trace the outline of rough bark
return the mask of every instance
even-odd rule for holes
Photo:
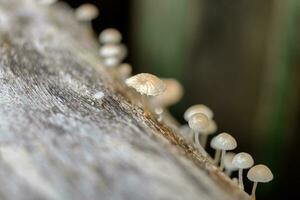
[[[62,3],[47,7],[34,4],[32,0],[0,0],[0,146],[0,199],[6,200],[25,199],[131,199],[205,199],[209,200],[216,199],[224,200],[245,199],[250,197],[235,185],[206,158],[200,154],[169,128],[150,117],[145,117],[141,108],[137,107],[138,96],[128,89],[116,78],[115,74],[102,67],[97,53],[98,45],[94,36],[85,24],[77,23],[71,9]]]

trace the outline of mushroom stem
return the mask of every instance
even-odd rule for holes
[[[253,185],[251,196],[252,200],[255,200],[256,199],[255,195],[258,182],[254,182]]]
[[[206,152],[201,145],[199,141],[199,132],[195,132],[194,136],[194,140],[195,140],[196,147],[199,151],[201,153],[206,156],[208,154]]]
[[[217,166],[220,160],[220,158],[221,150],[217,149],[215,151],[214,162]]]
[[[201,137],[201,146],[205,149],[207,141],[207,135],[202,134]]]
[[[142,97],[142,102],[144,111],[144,115],[146,116],[150,116],[150,111],[147,99],[146,95],[141,95]]]
[[[224,159],[226,152],[226,150],[222,150],[221,159],[220,170],[223,171],[224,167]]]
[[[243,169],[241,168],[239,168],[239,173],[238,171],[239,177],[239,187],[242,189],[244,189],[243,180]]]

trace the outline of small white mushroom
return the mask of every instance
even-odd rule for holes
[[[194,141],[194,133],[192,129],[186,124],[187,125],[182,125],[179,130],[179,132],[184,139],[190,144],[192,144]]]
[[[108,28],[104,30],[100,33],[99,38],[100,43],[105,44],[118,44],[120,43],[122,39],[122,35],[121,34],[117,29],[112,28]]]
[[[87,4],[83,4],[76,9],[75,11],[75,15],[78,21],[84,21],[89,22],[98,17],[99,13],[99,11],[97,7],[95,5],[86,3]]]
[[[38,4],[43,5],[51,5],[57,2],[57,0],[36,0]]]
[[[210,143],[211,148],[215,149],[214,162],[215,165],[218,165],[220,160],[221,152],[221,150],[217,148],[216,141],[216,137],[217,136],[213,137]]]
[[[221,156],[221,160],[220,169],[223,170],[224,164],[224,158],[226,154],[226,151],[235,149],[237,147],[237,143],[236,141],[230,134],[226,133],[222,133],[218,135],[214,138],[214,144],[213,146],[217,149],[222,151]]]
[[[213,118],[213,114],[212,110],[205,105],[201,104],[198,104],[194,105],[190,107],[185,111],[184,115],[184,119],[187,121],[189,121],[189,119],[193,114],[198,113],[202,113],[206,115],[209,119],[212,119]]]
[[[110,68],[114,68],[118,66],[119,66],[120,62],[120,59],[115,57],[110,57],[106,58],[102,60],[102,64],[106,67]]]
[[[199,141],[199,133],[205,129],[208,125],[209,124],[209,120],[206,115],[205,115],[201,113],[197,113],[193,115],[192,115],[189,120],[188,123],[191,129],[194,131],[195,141],[196,146],[199,150],[199,151],[205,155],[207,154],[201,145]]]
[[[255,200],[255,194],[258,182],[264,183],[269,182],[273,180],[273,175],[271,171],[267,166],[261,164],[253,166],[248,172],[247,175],[248,179],[255,183],[253,183],[253,186],[251,196],[253,200]]]
[[[118,74],[120,78],[120,79],[124,80],[128,78],[131,75],[132,71],[132,66],[130,64],[126,63],[121,63],[123,64],[119,65],[118,69],[116,70],[118,70]]]
[[[156,96],[164,92],[166,87],[164,82],[156,76],[148,73],[141,73],[126,79],[126,81],[125,82],[127,86],[132,88],[142,95],[143,102],[144,108],[144,112],[147,116],[149,113],[148,103],[146,100],[146,96]]]
[[[225,155],[224,159],[224,163],[225,173],[230,177],[233,171],[235,171],[239,169],[234,165],[233,165],[232,161],[234,157],[237,154],[230,152],[229,152]]]
[[[207,140],[208,136],[216,132],[217,130],[217,126],[216,122],[212,119],[209,119],[209,123],[207,127],[202,131],[200,133],[200,139],[202,147],[205,149],[206,147]]]
[[[251,155],[247,153],[243,152],[242,152],[235,155],[232,161],[232,164],[239,169],[239,184],[240,188],[244,189],[243,180],[243,169],[247,169],[254,165],[254,161]]]
[[[163,111],[168,107],[175,104],[182,98],[183,94],[183,88],[182,86],[177,80],[173,79],[162,79],[164,82],[166,86],[166,91],[161,94],[157,96],[152,98],[151,101],[150,100],[152,106],[156,109],[163,110]],[[163,113],[162,111],[160,116],[159,114],[159,118],[162,118],[162,113]]]
[[[108,45],[104,45],[100,47],[99,54],[102,58],[115,57],[121,59],[123,55],[123,47],[121,45],[117,44],[106,44]]]

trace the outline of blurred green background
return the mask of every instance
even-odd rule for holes
[[[193,104],[202,103],[207,105],[213,109],[220,131],[226,131],[235,136],[238,142],[237,152],[244,151],[252,154],[257,164],[261,163],[270,166],[275,176],[273,183],[259,185],[257,199],[300,199],[300,194],[295,188],[300,185],[300,179],[299,170],[300,166],[298,145],[300,144],[300,105],[299,101],[300,87],[300,25],[300,0],[294,0],[127,0],[89,0],[67,1],[74,7],[87,2],[96,4],[100,10],[100,17],[92,23],[97,33],[105,28],[114,27],[120,30],[129,49],[129,57],[127,61],[133,65],[135,73],[142,72],[149,72],[164,77],[173,77],[179,79],[185,88],[185,96],[179,104],[171,108],[172,112],[180,122],[184,123],[182,116],[186,108]],[[246,190],[250,191],[251,183],[247,181]]]

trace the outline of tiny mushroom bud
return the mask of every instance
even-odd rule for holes
[[[126,63],[122,63],[118,68],[118,71],[119,77],[123,80],[127,79],[131,74],[132,72],[132,66],[130,64]]]
[[[196,113],[202,113],[206,115],[209,119],[212,119],[213,117],[213,113],[211,109],[206,106],[202,104],[196,104],[198,105],[194,105],[190,107],[185,111],[184,116],[184,118],[187,122],[191,116]]]
[[[148,102],[145,100],[146,96],[156,96],[164,92],[166,87],[164,82],[156,76],[148,73],[141,73],[126,79],[126,81],[125,82],[127,86],[132,88],[142,95],[143,102],[144,106],[144,110],[145,114],[149,114]]]
[[[99,13],[99,11],[97,7],[92,4],[90,4],[86,3],[88,4],[83,4],[80,6],[75,10],[75,14],[76,18],[80,21],[87,21],[89,22],[94,19],[98,17]]]
[[[192,129],[187,125],[182,125],[179,130],[179,132],[184,139],[189,143],[192,144],[194,141],[194,133]]]
[[[37,3],[41,5],[49,5],[53,4],[57,2],[57,0],[37,0]]]
[[[199,150],[201,152],[205,155],[207,154],[201,145],[199,141],[199,133],[205,129],[208,125],[209,124],[209,120],[205,114],[199,113],[195,113],[197,114],[192,115],[189,119],[188,123],[191,129],[194,131],[195,135],[195,142],[196,146]]]
[[[225,155],[224,159],[224,163],[225,173],[230,177],[232,172],[237,170],[238,168],[234,165],[233,165],[232,161],[234,157],[237,154],[230,152],[229,152]]]
[[[121,45],[113,44],[106,44],[108,45],[104,45],[100,47],[99,54],[102,58],[114,57],[122,59],[120,58],[123,56],[123,52],[122,52],[123,50]]]
[[[243,169],[246,169],[252,167],[254,163],[254,161],[251,155],[247,153],[243,152],[242,152],[235,155],[232,161],[232,164],[239,169],[239,186],[243,189],[244,189],[243,180]]]
[[[232,150],[236,148],[237,147],[237,143],[236,141],[230,134],[226,133],[222,133],[218,135],[214,138],[214,146],[217,150],[218,149],[222,151],[221,158],[221,160],[220,169],[223,170],[224,164],[224,159],[227,150]]]
[[[100,33],[99,38],[100,43],[105,44],[116,44],[120,43],[122,39],[122,35],[121,34],[117,29],[112,28],[108,28],[104,30]]]
[[[258,165],[256,165],[249,170],[247,174],[248,179],[254,182],[252,190],[252,194],[251,195],[253,200],[255,200],[255,193],[258,182],[264,183],[269,182],[273,180],[273,175],[271,171],[267,166],[260,164]]]
[[[161,109],[163,110],[168,107],[175,104],[182,98],[183,94],[183,88],[179,82],[177,80],[173,79],[162,79],[164,82],[166,86],[166,91],[161,94],[151,99],[151,105],[156,109]],[[159,115],[159,118],[162,118],[162,115]]]
[[[120,63],[120,59],[119,59],[115,57],[109,57],[104,59],[103,58],[102,63],[103,65],[109,68],[113,68],[118,66]]]
[[[200,132],[201,142],[202,147],[205,149],[207,141],[208,136],[216,132],[217,130],[217,125],[215,121],[211,119],[209,119],[209,123],[207,127],[202,131]]]

